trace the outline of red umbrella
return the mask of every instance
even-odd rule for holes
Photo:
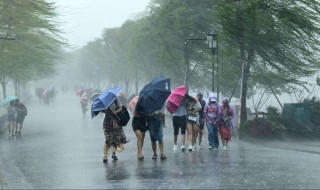
[[[176,88],[175,88],[171,94],[169,96],[167,100],[166,106],[168,110],[171,114],[175,112],[179,107],[185,96],[187,92],[187,87],[185,86],[180,86]]]
[[[133,98],[132,99],[129,103],[129,108],[132,113],[133,111],[134,110],[138,100],[139,96],[136,96]]]

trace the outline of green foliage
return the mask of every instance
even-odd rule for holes
[[[280,136],[284,134],[286,130],[284,119],[282,114],[278,108],[270,106],[269,105],[266,109],[268,114],[266,119],[270,122],[271,122],[272,126],[272,133],[277,136]]]
[[[320,112],[320,99],[316,97],[313,97],[309,99],[304,99],[303,103],[306,103],[310,105],[311,113],[311,121],[314,125],[314,131],[319,134],[320,134],[320,116],[319,118]]]
[[[0,0],[0,34],[2,38],[8,38],[6,37],[16,38],[16,40],[8,40],[4,39],[0,40],[0,67],[1,65],[0,75],[19,82],[37,79],[54,74],[55,70],[55,63],[61,54],[61,47],[66,44],[60,35],[60,31],[57,27],[59,23],[55,19],[57,16],[55,4],[46,0]]]

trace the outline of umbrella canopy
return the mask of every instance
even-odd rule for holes
[[[102,93],[95,93],[91,95],[90,99],[93,101],[97,99],[101,94]]]
[[[16,96],[10,96],[6,98],[0,103],[0,107],[3,106],[8,103],[16,99],[18,99],[18,97]]]
[[[162,108],[166,100],[170,94],[171,93],[170,86],[170,79],[168,78],[160,77],[156,77],[150,82],[146,85],[144,87],[140,92],[138,101],[136,105],[136,111],[137,111],[142,114],[150,114]]]
[[[138,101],[139,96],[135,96],[129,103],[129,108],[132,112],[134,110],[136,105]]]
[[[170,113],[173,114],[179,107],[185,96],[187,92],[187,87],[182,85],[182,86],[175,88],[168,98],[166,105],[167,108]]]
[[[122,90],[122,88],[120,87],[115,87],[110,89],[109,89],[101,94],[100,94],[98,98],[93,101],[91,108],[91,114],[92,118],[96,116],[99,112],[108,108],[112,103],[119,95]]]

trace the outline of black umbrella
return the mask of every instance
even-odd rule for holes
[[[136,105],[136,111],[137,111],[142,114],[150,114],[162,108],[164,104],[171,92],[170,83],[170,79],[168,78],[160,77],[156,77],[150,82],[146,85],[144,87],[140,92],[138,101]]]

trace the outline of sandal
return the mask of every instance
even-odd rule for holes
[[[143,160],[144,158],[144,156],[138,156],[139,161],[140,160]]]
[[[152,159],[157,159],[157,154],[154,154],[152,157]]]
[[[160,157],[162,160],[167,158],[165,154],[161,154],[161,157]]]
[[[113,161],[114,160],[118,160],[117,156],[114,154],[112,156]]]

